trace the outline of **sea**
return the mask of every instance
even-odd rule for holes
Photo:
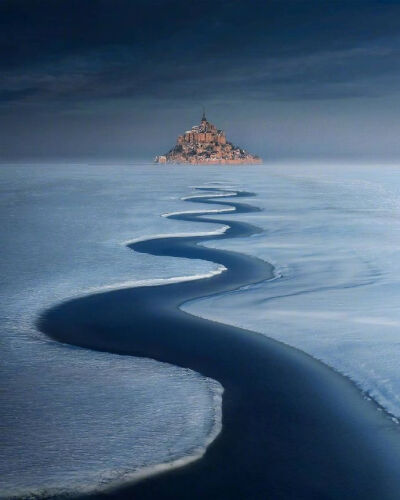
[[[0,293],[0,497],[60,494],[101,490],[134,477],[154,473],[167,463],[175,467],[201,456],[223,423],[220,383],[190,370],[146,359],[94,351],[61,344],[46,337],[35,326],[42,311],[69,299],[116,288],[164,283],[222,272],[218,263],[135,253],[126,246],[130,241],[160,235],[205,233],[205,225],[164,218],[163,214],[188,210],[205,210],[203,205],[183,200],[199,187],[214,186],[252,191],[257,195],[247,201],[262,210],[246,214],[224,213],[224,219],[243,220],[261,228],[262,232],[246,238],[212,241],[212,235],[222,230],[220,224],[209,224],[210,240],[207,246],[233,250],[262,258],[275,266],[274,279],[234,291],[184,304],[182,308],[192,314],[255,331],[306,352],[348,378],[396,422],[400,414],[400,165],[315,162],[272,163],[260,166],[155,166],[147,162],[123,163],[34,163],[0,165],[1,288]]]

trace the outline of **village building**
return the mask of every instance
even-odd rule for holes
[[[165,163],[208,164],[259,164],[263,162],[260,157],[253,155],[227,141],[224,131],[218,129],[206,119],[205,113],[203,112],[201,123],[194,126],[183,134],[178,137],[176,145],[166,154],[155,157],[155,162],[163,164]]]

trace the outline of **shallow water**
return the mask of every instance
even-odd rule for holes
[[[40,330],[58,341],[78,346],[122,354],[135,354],[191,369],[220,382],[224,388],[222,404],[223,425],[203,458],[180,467],[138,484],[126,484],[106,493],[108,498],[119,500],[135,498],[186,499],[190,496],[200,500],[212,497],[223,499],[264,498],[267,492],[272,497],[307,499],[314,497],[397,499],[399,490],[400,436],[397,427],[378,412],[375,404],[365,400],[350,381],[336,374],[326,366],[301,352],[254,332],[202,319],[179,310],[180,306],[189,300],[232,290],[273,279],[273,267],[265,261],[244,254],[199,246],[211,236],[178,236],[153,238],[128,245],[133,251],[158,256],[170,256],[219,262],[226,271],[202,280],[169,283],[165,286],[150,286],[113,290],[75,299],[56,306],[44,312],[39,321]],[[226,221],[221,214],[218,223],[227,227],[225,234],[213,235],[213,239],[247,238],[260,232],[256,226],[238,221]],[[208,211],[170,215],[182,221],[209,224]],[[236,215],[258,211],[252,204],[218,200],[219,205],[234,207]],[[214,199],[200,198],[197,203],[215,203]]]
[[[224,241],[208,245],[250,253],[273,263],[276,267],[277,279],[270,283],[265,283],[221,296],[203,300],[184,306],[184,309],[199,315],[254,330],[301,349],[346,375],[396,417],[400,416],[400,167],[384,165],[281,165],[263,169],[262,175],[252,169],[248,172],[246,188],[257,190],[258,196],[255,201],[264,211],[240,218],[264,228],[264,232],[249,239]]]
[[[126,247],[126,242],[157,234],[205,233],[205,225],[161,218],[162,213],[197,209],[178,198],[190,194],[191,186],[217,181],[259,193],[252,203],[261,207],[263,212],[233,216],[264,228],[265,232],[246,238],[206,244],[241,251],[271,261],[277,268],[277,280],[185,305],[184,309],[206,317],[252,329],[302,349],[350,377],[395,416],[400,416],[399,338],[400,218],[400,167],[385,166],[327,165],[277,165],[265,167],[177,167],[84,165],[4,166],[0,167],[2,247],[1,333],[2,353],[0,410],[2,442],[0,472],[3,482],[1,493],[48,490],[89,489],[138,469],[189,454],[205,443],[218,412],[214,396],[221,389],[219,384],[190,371],[152,361],[93,352],[61,345],[48,340],[33,325],[41,311],[62,301],[103,289],[124,288],[133,282],[216,272],[219,267],[211,263],[133,253]],[[219,225],[208,225],[210,232],[222,230]]]
[[[200,453],[219,417],[221,385],[191,371],[149,360],[89,351],[59,344],[48,339],[35,329],[35,321],[42,310],[73,296],[81,296],[100,289],[131,286],[134,282],[216,272],[217,268],[210,263],[178,261],[166,258],[162,262],[145,255],[135,254],[125,246],[126,240],[161,231],[183,231],[179,224],[159,217],[159,213],[184,203],[173,200],[186,191],[188,179],[183,179],[181,187],[158,188],[154,172],[117,166],[111,168],[55,165],[0,167],[2,240],[1,271],[2,280],[1,299],[0,434],[0,496],[43,492],[89,490],[112,480],[122,479],[136,470]]]

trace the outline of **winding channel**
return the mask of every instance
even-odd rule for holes
[[[251,224],[231,219],[232,215],[257,211],[257,207],[233,199],[253,196],[246,192],[206,188],[201,195],[189,197],[187,201],[221,206],[221,211],[229,212],[230,219],[226,220],[211,210],[172,214],[168,217],[188,222],[218,223],[226,226],[225,232],[213,235],[159,237],[130,243],[131,250],[159,256],[170,256],[211,261],[226,267],[224,271],[211,277],[156,286],[147,286],[114,290],[83,297],[63,303],[43,313],[38,324],[43,332],[58,341],[96,350],[146,357],[192,369],[223,384],[222,430],[201,459],[190,464],[111,491],[93,494],[91,498],[142,499],[340,499],[388,499],[400,498],[400,449],[398,428],[369,401],[346,379],[307,355],[257,333],[196,317],[179,309],[182,304],[194,299],[232,290],[273,278],[273,266],[254,257],[230,251],[208,248],[200,243],[211,240],[240,237],[249,238],[261,230]],[[229,202],[221,200],[221,195],[230,196]]]

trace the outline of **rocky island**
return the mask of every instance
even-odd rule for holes
[[[155,162],[163,164],[167,163],[188,164],[259,164],[263,162],[260,157],[251,154],[227,141],[224,131],[218,129],[206,119],[204,111],[200,125],[196,125],[178,137],[176,145],[170,151],[164,155],[156,156]]]

